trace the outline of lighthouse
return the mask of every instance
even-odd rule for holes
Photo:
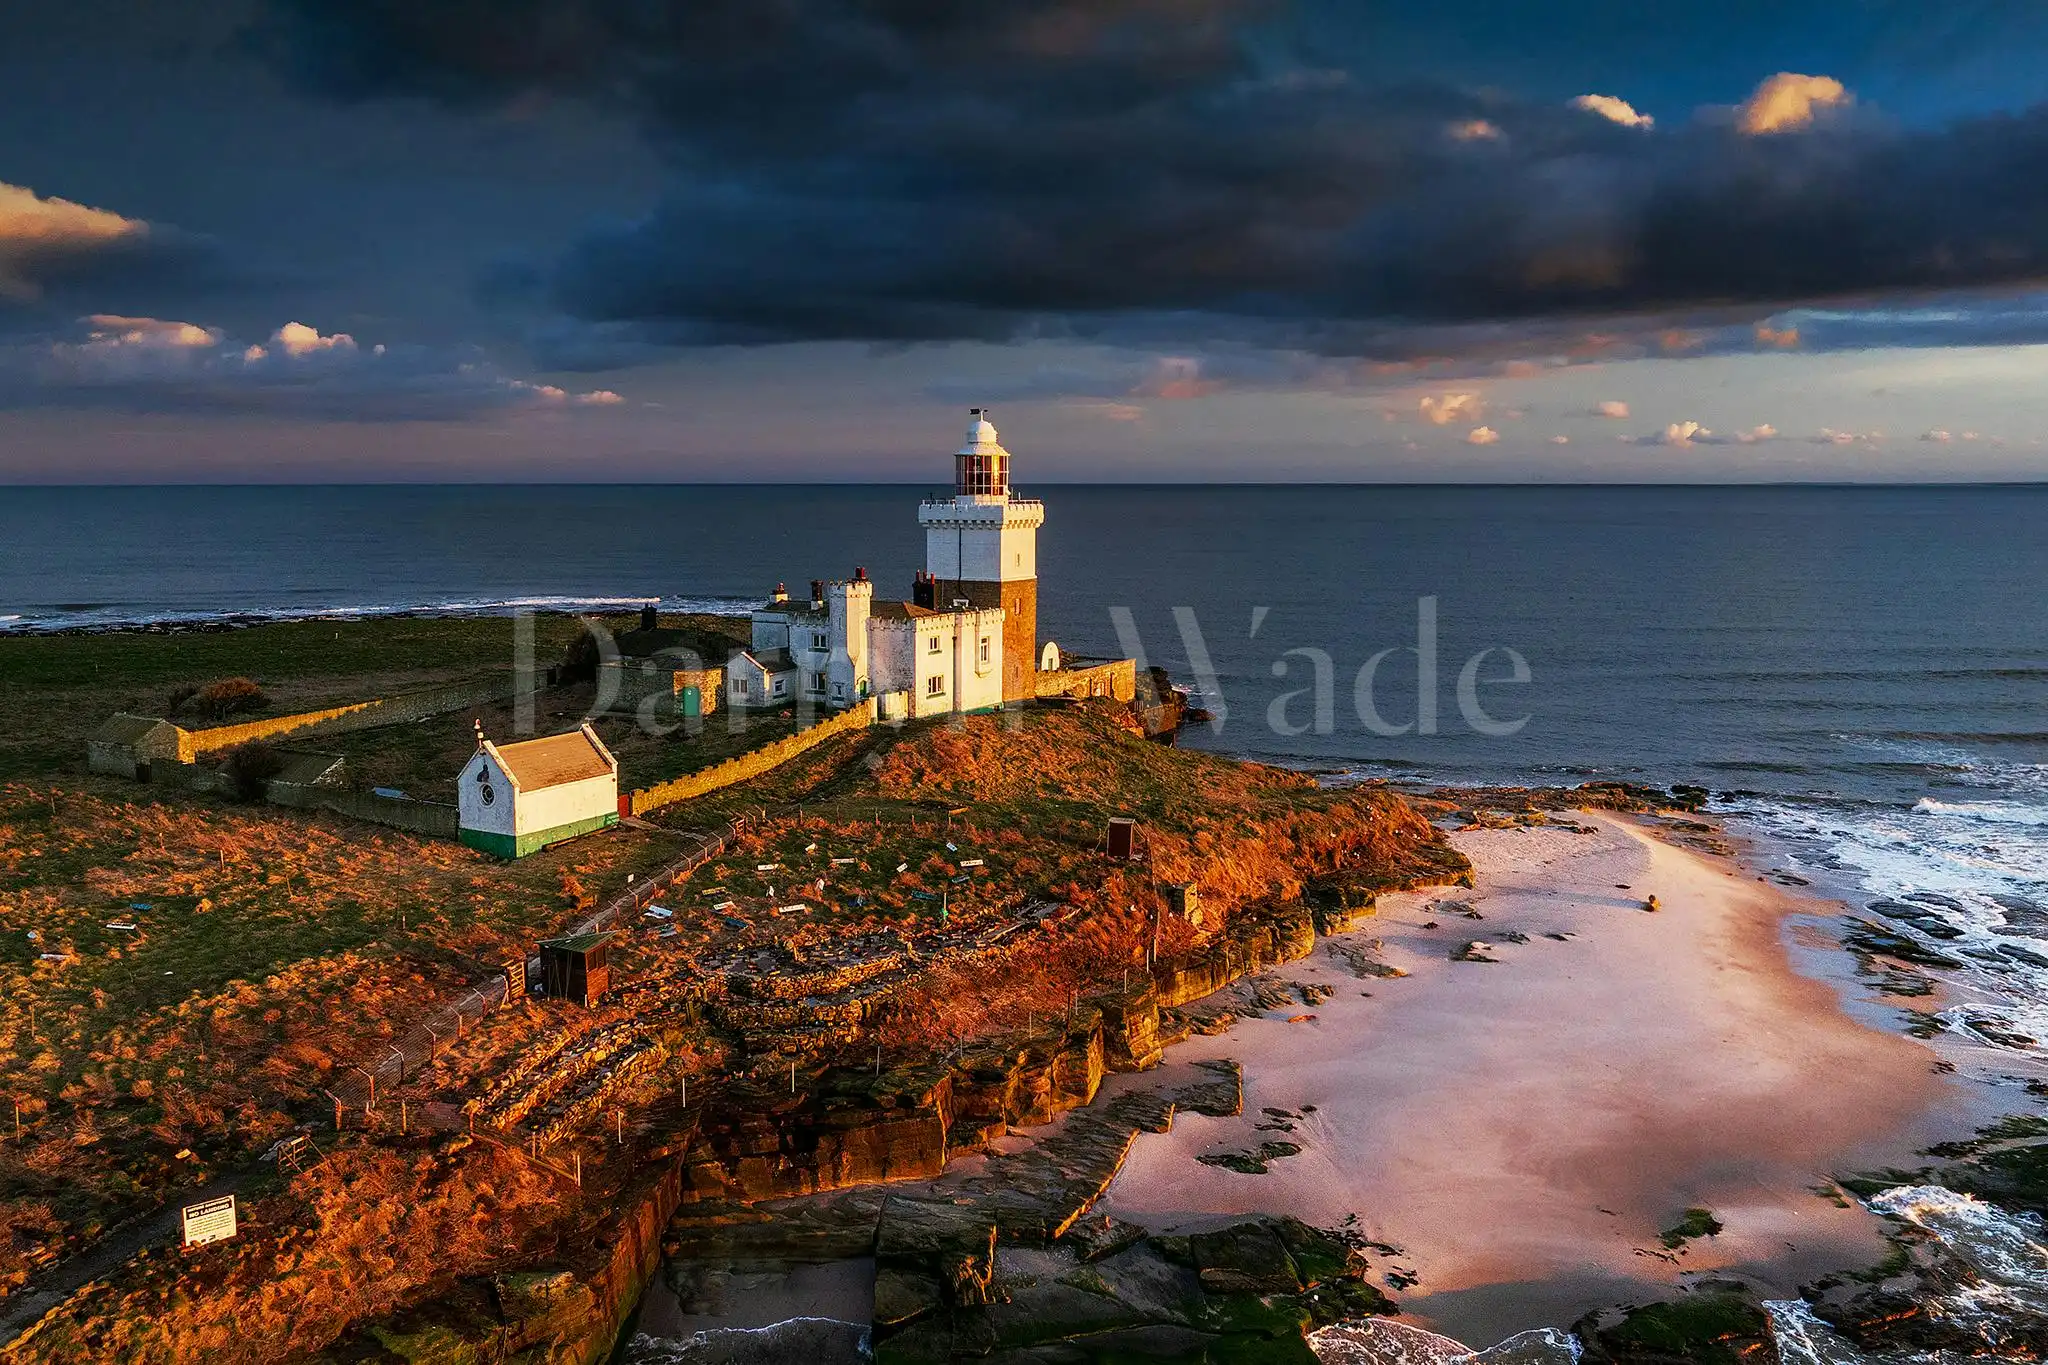
[[[952,498],[924,499],[918,513],[926,538],[925,571],[915,587],[917,605],[943,610],[962,602],[973,609],[1002,611],[1002,695],[1007,702],[1034,697],[1037,656],[1036,534],[1045,517],[1042,501],[1017,497],[1010,486],[1011,456],[1002,446],[986,409],[974,408],[963,447],[955,454],[955,485]]]

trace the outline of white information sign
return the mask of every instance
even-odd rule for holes
[[[235,1195],[223,1197],[184,1207],[181,1212],[184,1245],[198,1246],[233,1237],[237,1230],[237,1212]]]

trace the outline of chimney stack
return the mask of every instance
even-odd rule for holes
[[[825,601],[824,580],[814,579],[811,583],[811,601],[815,604],[821,604]]]

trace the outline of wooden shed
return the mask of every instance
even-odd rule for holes
[[[1134,859],[1138,857],[1137,838],[1137,822],[1134,817],[1110,817],[1107,834],[1107,849],[1110,857],[1117,859]]]
[[[548,998],[568,999],[587,1007],[596,1004],[607,991],[609,984],[608,954],[611,937],[610,933],[590,933],[546,940],[539,944],[543,993]]]

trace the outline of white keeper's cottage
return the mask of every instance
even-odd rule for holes
[[[618,762],[587,723],[575,731],[499,746],[484,738],[479,724],[476,751],[458,778],[459,836],[463,844],[500,857],[518,858],[579,835],[618,824]]]

